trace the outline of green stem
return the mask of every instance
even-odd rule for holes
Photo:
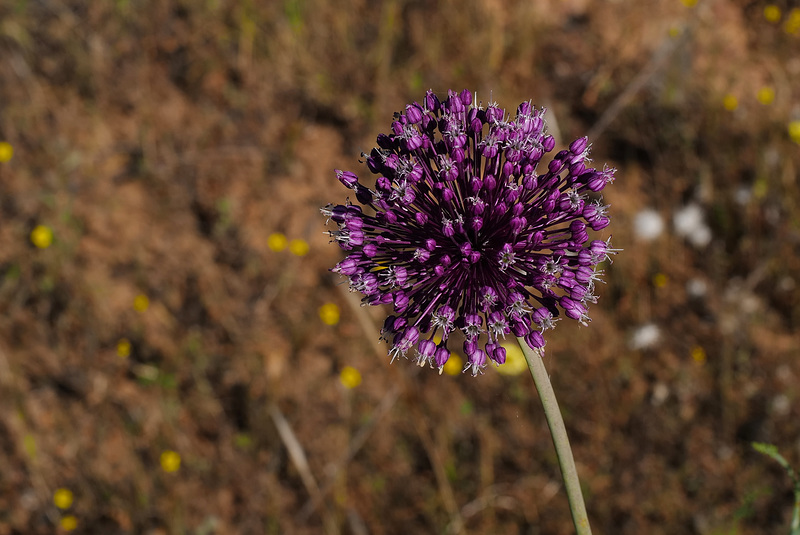
[[[523,338],[516,338],[524,354],[542,403],[557,455],[565,486],[574,524],[578,535],[592,535],[574,460],[567,435],[566,430],[550,380],[543,363],[542,355],[539,350],[530,348],[525,342]]]

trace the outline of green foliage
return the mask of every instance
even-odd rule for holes
[[[768,456],[780,464],[786,471],[792,481],[794,489],[794,507],[790,535],[800,535],[800,478],[788,462],[778,451],[777,446],[770,444],[754,442],[751,446],[757,451]]]

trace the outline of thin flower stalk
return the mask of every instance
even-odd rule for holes
[[[567,434],[565,425],[547,372],[543,362],[540,350],[529,347],[523,338],[517,338],[518,342],[524,354],[540,398],[556,452],[565,487],[573,521],[578,535],[591,535],[591,530],[574,459]]]

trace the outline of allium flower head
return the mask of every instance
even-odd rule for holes
[[[489,360],[503,365],[506,353],[499,340],[510,334],[523,337],[530,346],[541,349],[545,343],[542,333],[553,327],[561,314],[586,325],[588,304],[597,301],[593,291],[601,273],[596,267],[612,253],[609,242],[589,239],[589,230],[598,231],[608,226],[607,208],[595,194],[613,181],[615,169],[587,167],[589,146],[585,137],[576,140],[545,164],[542,156],[554,150],[555,139],[545,132],[544,110],[523,101],[513,118],[493,102],[483,109],[466,89],[460,93],[450,91],[443,101],[429,90],[422,103],[415,102],[395,116],[391,134],[381,134],[365,163],[377,179],[372,187],[365,185],[353,172],[336,170],[337,178],[353,192],[359,204],[327,205],[321,212],[339,226],[328,234],[349,254],[331,270],[348,278],[351,290],[362,292],[365,305],[392,304],[396,313],[386,319],[381,335],[391,342],[390,357],[414,357],[418,364],[442,368],[450,354],[448,343],[456,330],[464,334],[465,370],[477,375]]]

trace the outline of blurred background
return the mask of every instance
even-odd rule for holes
[[[588,133],[595,163],[618,167],[618,180],[604,192],[611,206],[613,245],[624,250],[608,266],[589,328],[563,321],[548,339],[546,363],[564,412],[595,533],[632,534],[788,534],[792,498],[790,482],[778,464],[750,449],[752,440],[775,443],[795,467],[800,466],[800,189],[800,9],[794,1],[694,0],[389,1],[125,0],[107,1],[7,0],[0,2],[0,535],[48,533],[246,534],[573,533],[551,439],[530,376],[491,367],[477,379],[449,368],[445,374],[390,360],[376,338],[386,310],[363,308],[329,270],[342,256],[328,240],[319,207],[348,197],[332,169],[369,174],[359,160],[405,105],[433,91],[469,89],[512,112],[522,100],[548,107],[548,125],[562,146]]]

